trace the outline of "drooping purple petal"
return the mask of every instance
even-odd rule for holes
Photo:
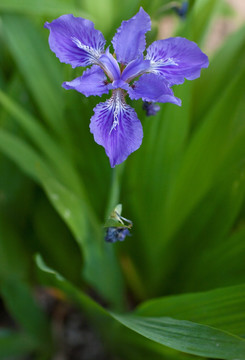
[[[74,68],[78,66],[85,66],[93,64],[98,64],[98,60],[104,50],[105,40],[103,34],[94,28],[94,24],[89,20],[78,17],[74,17],[71,13],[67,15],[63,15],[50,23],[46,22],[44,27],[50,30],[49,41],[50,48],[54,52],[61,62],[69,64]]]
[[[105,54],[102,55],[99,60],[100,61],[100,65],[106,73],[111,80],[118,80],[120,77],[120,69],[119,65],[117,61],[109,51],[109,48],[107,48]]]
[[[151,61],[151,65],[149,71],[163,76],[171,85],[183,83],[185,78],[189,80],[193,80],[199,77],[200,75],[201,68],[206,68],[209,64],[208,58],[200,49],[197,44],[184,38],[178,37],[170,38],[163,40],[158,40],[154,42],[148,47],[146,59]]]
[[[87,97],[92,95],[96,96],[96,95],[100,96],[106,93],[108,94],[109,91],[107,83],[107,79],[103,71],[99,66],[95,65],[92,66],[92,67],[84,71],[82,76],[79,77],[69,82],[65,82],[61,85],[68,90],[73,89],[83,94]]]
[[[144,60],[143,55],[141,55],[136,59],[131,61],[126,67],[123,71],[122,74],[121,79],[125,81],[129,82],[136,77],[144,73],[150,66],[150,61],[148,60]]]
[[[133,17],[127,21],[123,21],[121,25],[117,30],[117,32],[114,36],[112,42],[117,58],[120,63],[126,64],[135,59],[142,54],[145,49],[146,42],[145,39],[145,33],[151,29],[151,21],[149,16],[141,7],[138,13]]]
[[[106,153],[110,160],[111,167],[121,163],[133,152],[139,148],[142,142],[143,134],[142,126],[134,109],[125,103],[123,91],[119,90],[116,90],[110,99],[105,102],[98,104],[94,109],[94,114],[91,119],[90,128],[91,133],[94,135],[94,140],[105,148]]]
[[[128,91],[129,95],[132,100],[136,98],[136,100],[141,98],[145,101],[150,102],[160,102],[164,103],[169,102],[181,106],[181,101],[179,98],[175,97],[172,90],[169,86],[168,82],[162,77],[155,74],[145,74],[140,77],[140,79],[134,83],[132,87]]]

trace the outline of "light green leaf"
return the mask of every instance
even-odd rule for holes
[[[137,315],[155,317],[170,316],[182,320],[187,320],[215,327],[229,332],[239,336],[245,336],[245,284],[236,286],[213,290],[205,292],[189,294],[184,294],[172,296],[168,296],[148,301],[140,305],[136,312]]]
[[[165,317],[143,317],[131,315],[123,315],[113,314],[113,317],[125,326],[147,338],[174,349],[195,355],[228,360],[245,360],[245,340],[214,328],[204,325],[200,325],[189,321],[177,320]]]

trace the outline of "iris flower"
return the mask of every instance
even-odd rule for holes
[[[112,40],[114,51],[112,56],[109,46],[105,49],[106,42],[102,33],[94,28],[94,24],[89,20],[77,17],[70,14],[61,16],[50,23],[46,22],[45,27],[50,30],[49,41],[50,48],[63,63],[70,64],[73,68],[90,66],[80,77],[68,82],[64,82],[62,86],[66,89],[73,89],[87,96],[101,96],[111,91],[111,97],[104,102],[100,102],[94,109],[94,114],[91,118],[90,129],[95,141],[104,147],[112,167],[123,162],[130,154],[139,148],[142,142],[143,134],[142,126],[134,109],[126,103],[125,97],[127,93],[132,100],[142,99],[153,104],[157,102],[164,103],[169,102],[180,106],[182,101],[174,96],[171,86],[183,83],[185,78],[191,80],[199,78],[201,69],[208,66],[208,58],[195,43],[184,38],[178,37],[154,41],[146,50],[146,55],[144,55],[146,44],[145,35],[151,28],[150,16],[141,7],[139,11],[133,18],[122,22]]]

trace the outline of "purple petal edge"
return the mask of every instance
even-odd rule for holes
[[[114,36],[112,42],[117,58],[118,62],[126,64],[135,59],[142,54],[145,49],[146,42],[145,37],[145,33],[151,29],[151,21],[150,16],[146,13],[142,7],[141,7],[138,13],[130,19],[122,22],[121,26],[117,30],[117,32]]]
[[[67,90],[73,89],[83,94],[87,97],[92,95],[95,96],[101,96],[104,94],[108,94],[109,91],[108,86],[106,83],[107,78],[106,77],[103,71],[99,66],[95,65],[90,68],[84,71],[82,76],[79,77],[69,82],[65,82],[61,85]]]
[[[78,66],[85,66],[97,63],[98,58],[99,58],[104,50],[105,40],[102,33],[94,28],[94,25],[92,21],[78,17],[74,17],[71,13],[67,15],[63,15],[49,23],[45,23],[44,27],[50,30],[49,41],[50,48],[54,52],[61,62],[69,64],[74,68]]]
[[[146,58],[151,61],[151,65],[149,71],[162,76],[168,81],[171,86],[175,84],[181,84],[184,82],[185,78],[189,80],[193,80],[199,77],[201,69],[208,67],[209,63],[207,55],[203,53],[196,43],[187,39],[180,37],[175,37],[162,40],[158,40],[152,43],[148,48]]]
[[[154,74],[143,74],[139,79],[139,80],[134,83],[132,88],[130,88],[128,92],[131,99],[136,100],[142,98],[143,101],[152,102],[160,102],[164,103],[169,102],[181,106],[181,101],[179,98],[175,97],[172,90],[169,86],[168,82],[162,77],[158,75]]]

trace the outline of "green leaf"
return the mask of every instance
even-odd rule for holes
[[[12,115],[15,120],[23,129],[29,137],[32,142],[39,148],[48,159],[51,163],[52,167],[57,171],[57,175],[69,186],[73,188],[76,192],[80,193],[82,188],[81,179],[79,179],[77,174],[72,164],[65,151],[55,141],[48,133],[38,120],[29,113],[22,108],[12,100],[0,90],[0,102],[5,109]]]
[[[124,315],[112,314],[114,318],[127,327],[147,338],[174,349],[185,352],[190,354],[219,359],[232,360],[236,359],[243,360],[245,359],[245,341],[242,339],[233,335],[205,325],[201,325],[188,321],[180,320],[164,317],[143,317],[131,315]]]
[[[12,331],[1,329],[0,332],[0,352],[2,359],[7,360],[13,360],[13,356],[17,356],[26,355],[35,350],[36,349],[36,345],[29,336],[23,333],[19,333]]]
[[[35,99],[44,118],[53,131],[64,139],[67,140],[69,132],[67,128],[67,124],[63,116],[64,103],[63,102],[61,85],[62,81],[61,73],[59,70],[59,65],[53,57],[47,43],[31,22],[26,18],[20,16],[10,15],[3,15],[2,21],[4,32],[4,38],[8,47],[14,58],[29,88],[32,95]]]
[[[200,121],[206,115],[210,108],[216,105],[218,99],[222,97],[226,90],[227,85],[234,79],[235,74],[239,72],[243,68],[245,56],[244,50],[245,36],[245,25],[243,27],[230,36],[224,44],[212,58],[208,70],[207,68],[199,80],[195,81],[195,90],[193,93],[193,107],[194,111],[193,116],[194,121]]]
[[[44,188],[51,202],[64,220],[68,225],[74,235],[84,254],[84,276],[106,299],[118,306],[121,307],[124,300],[123,293],[123,281],[117,260],[112,247],[104,242],[103,235],[103,227],[99,225],[92,211],[87,204],[85,199],[76,195],[54,179],[50,177],[45,179],[43,183]]]
[[[42,177],[47,177],[51,176],[51,170],[48,168],[43,159],[39,154],[22,140],[16,136],[9,133],[8,131],[0,130],[0,150],[13,161],[26,173],[37,182],[40,183]]]
[[[50,333],[48,323],[46,318],[44,314],[34,301],[30,286],[25,282],[19,280],[13,279],[7,279],[2,281],[0,285],[1,293],[6,306],[9,312],[13,317],[21,326],[32,340],[36,343],[36,347],[46,346],[51,344]]]
[[[33,230],[35,234],[36,247],[43,256],[47,262],[51,266],[73,283],[80,284],[83,279],[81,279],[83,264],[82,255],[79,246],[66,225],[46,197],[42,197],[35,202],[35,207],[33,210]],[[68,260],[66,259],[72,259],[72,266]],[[52,247],[50,245],[52,240]]]
[[[86,315],[94,322],[103,328],[103,322],[106,323],[109,318],[107,311],[100,305],[83,292],[77,288],[68,281],[63,277],[56,271],[49,267],[44,261],[40,254],[35,255],[35,259],[41,283],[46,286],[53,286],[59,289],[65,293],[70,301],[72,301],[76,304],[78,304],[81,308],[86,310]]]
[[[0,221],[0,280],[8,278],[15,278],[22,279],[27,278],[30,268],[30,262],[28,258],[28,253],[25,248],[24,240],[16,233],[14,229],[8,221],[6,217],[2,215]]]
[[[21,140],[5,131],[0,130],[0,150],[14,161],[29,175],[42,185],[46,192],[51,202],[72,231],[84,255],[84,276],[103,296],[117,307],[121,308],[124,300],[123,293],[123,281],[120,269],[110,244],[105,244],[103,240],[103,230],[89,205],[85,194],[79,197],[54,178],[50,169],[43,160],[37,153]],[[101,272],[96,271],[99,267]],[[96,262],[97,267],[93,266]]]
[[[217,13],[220,12],[222,1],[218,0],[196,0],[187,19],[180,27],[177,33],[178,36],[182,36],[187,38],[190,40],[194,41],[199,44],[202,44],[204,41],[210,26],[210,24]]]
[[[209,326],[203,325],[188,321],[177,320],[167,317],[148,317],[124,314],[109,313],[85,295],[74,288],[55,272],[44,264],[39,255],[36,259],[37,264],[40,270],[47,274],[50,274],[50,281],[72,297],[72,299],[79,303],[82,307],[86,309],[89,316],[94,316],[101,321],[108,321],[107,317],[109,314],[116,320],[128,328],[145,337],[158,343],[177,350],[191,354],[200,356],[230,360],[236,359],[245,360],[245,340],[231,334]],[[106,332],[110,334],[109,326]],[[115,333],[118,329],[114,328]],[[107,323],[112,326],[111,322]]]
[[[229,332],[239,336],[245,336],[245,285],[238,285],[240,286],[235,286],[198,293],[188,294],[183,294],[175,296],[168,296],[148,301],[140,305],[136,311],[136,315],[152,317],[159,316],[157,317],[168,316],[183,320],[187,320],[215,327]]]
[[[204,287],[211,287],[220,286],[221,283],[225,285],[237,284],[245,281],[244,268],[245,248],[245,244],[244,240],[245,236],[245,230],[243,226],[219,243],[211,247],[199,257],[199,262],[197,270],[200,274],[198,280],[202,282]],[[197,281],[194,275],[193,273],[192,281]]]
[[[220,99],[207,117],[202,125],[194,135],[185,154],[181,165],[164,205],[165,209],[165,215],[166,238],[173,235],[196,205],[204,196],[208,191],[219,174],[218,168],[225,160],[228,155],[230,135],[233,117],[240,98],[237,95],[236,90],[244,80],[244,70],[241,75],[239,72],[226,89],[224,96]],[[234,104],[230,108],[230,102]],[[180,207],[181,204],[185,204],[185,206]]]

